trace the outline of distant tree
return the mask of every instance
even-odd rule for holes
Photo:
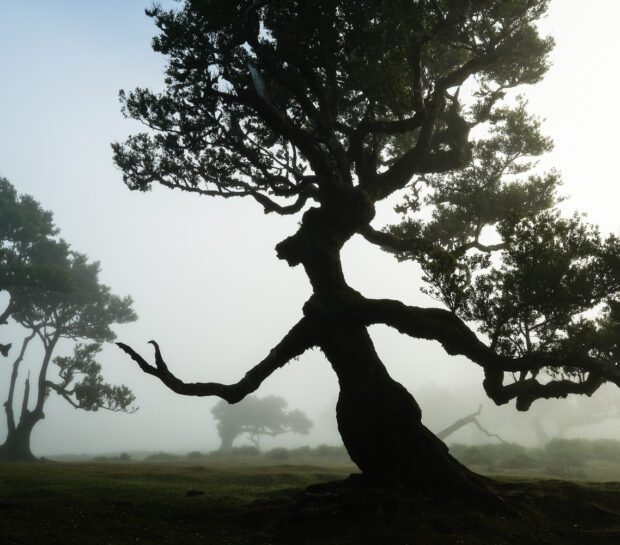
[[[176,10],[149,9],[159,30],[153,49],[169,57],[164,88],[155,92],[142,88],[121,95],[125,113],[150,129],[113,146],[115,159],[129,188],[144,191],[156,184],[202,195],[253,198],[270,214],[300,214],[298,231],[276,245],[277,256],[292,266],[302,265],[314,292],[303,307],[303,316],[271,351],[236,384],[184,383],[171,372],[156,345],[154,365],[126,345],[119,345],[147,372],[181,395],[218,396],[233,404],[256,390],[269,375],[313,346],[322,349],[338,377],[340,392],[336,410],[339,430],[352,460],[375,482],[402,483],[432,493],[490,497],[484,482],[456,461],[443,443],[422,424],[420,407],[410,393],[390,376],[375,349],[368,328],[379,323],[414,338],[438,341],[450,355],[463,355],[483,369],[485,393],[499,405],[515,400],[517,410],[526,410],[538,399],[593,393],[607,380],[620,386],[620,239],[603,236],[579,217],[564,218],[557,209],[559,174],[534,171],[535,160],[553,146],[513,89],[542,80],[554,40],[540,35],[537,21],[547,12],[548,0],[315,0],[254,1],[184,0]],[[340,256],[343,246],[355,236],[422,267],[425,291],[444,308],[419,308],[395,300],[367,298],[347,283]],[[376,205],[400,194],[402,222],[380,230],[372,226]]]
[[[302,411],[297,410],[285,411],[287,404],[286,400],[277,396],[269,396],[262,398],[250,395],[239,403],[232,405],[223,400],[217,403],[211,411],[218,422],[217,427],[221,442],[220,450],[225,452],[231,450],[235,439],[246,433],[250,439],[258,449],[261,436],[275,436],[290,432],[305,435],[309,433],[312,423]]]
[[[0,459],[17,460],[34,458],[30,448],[31,433],[37,422],[44,418],[43,408],[50,392],[54,391],[74,407],[90,411],[105,409],[116,411],[132,411],[133,395],[126,386],[112,386],[103,382],[100,365],[94,360],[103,342],[114,341],[115,335],[109,327],[115,323],[125,323],[136,319],[130,297],[121,298],[111,293],[109,288],[99,282],[99,263],[89,263],[85,255],[70,251],[65,243],[47,245],[47,260],[68,284],[68,289],[61,291],[50,289],[48,285],[27,284],[16,291],[11,317],[27,331],[18,354],[13,363],[7,400],[4,404],[8,431],[4,444],[0,445]],[[31,381],[29,374],[25,380],[20,409],[16,415],[18,375],[28,346],[36,336],[42,342],[44,351],[37,377],[34,382],[35,394],[31,396]],[[52,358],[60,339],[95,341],[89,344],[75,344],[72,356]],[[54,379],[50,369],[50,363],[57,367],[58,378]],[[31,407],[31,397],[35,400]]]

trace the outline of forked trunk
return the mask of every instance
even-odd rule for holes
[[[421,422],[421,410],[411,394],[401,385],[392,379],[377,354],[365,324],[355,309],[363,305],[363,298],[346,284],[340,260],[340,251],[343,245],[360,227],[369,223],[374,214],[373,204],[360,192],[352,190],[337,202],[346,204],[331,215],[330,208],[311,209],[305,214],[299,231],[277,246],[278,255],[292,265],[302,263],[313,287],[314,294],[304,307],[304,315],[316,325],[317,343],[326,355],[338,377],[340,388],[337,410],[338,427],[348,454],[369,480],[391,486],[399,485],[431,492],[438,492],[491,495],[481,478],[471,472],[450,455],[445,444],[434,436]]]
[[[3,445],[0,445],[0,460],[5,461],[32,461],[37,459],[32,453],[30,446],[31,435],[35,422],[30,422],[17,426],[14,430],[10,430]]]

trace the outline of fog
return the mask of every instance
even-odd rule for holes
[[[120,88],[162,87],[164,59],[149,49],[155,28],[143,12],[144,1],[113,0],[102,3],[25,1],[0,4],[0,174],[10,180],[20,193],[28,193],[54,214],[56,224],[73,248],[102,263],[101,279],[118,295],[132,295],[139,321],[115,328],[118,338],[151,358],[150,338],[158,341],[170,369],[184,381],[237,382],[250,367],[258,363],[296,322],[311,289],[302,268],[292,268],[275,257],[274,245],[295,231],[299,217],[286,218],[264,214],[255,201],[212,199],[158,189],[144,195],[128,191],[113,164],[110,144],[138,130],[135,124],[122,118],[117,97]],[[605,231],[617,231],[618,174],[616,165],[620,111],[615,105],[618,86],[616,21],[620,18],[620,2],[597,0],[586,11],[577,0],[554,0],[541,28],[557,38],[552,68],[543,83],[525,91],[533,111],[545,118],[544,129],[555,141],[556,149],[544,159],[544,166],[557,166],[564,176],[565,210],[582,210]],[[140,450],[208,451],[220,444],[210,410],[218,399],[181,397],[169,391],[156,379],[142,373],[115,345],[106,345],[100,358],[107,381],[127,384],[136,395],[139,411],[134,414],[77,411],[53,394],[46,404],[46,418],[35,427],[31,444],[34,454],[99,453]],[[480,368],[463,358],[447,356],[438,344],[408,339],[382,326],[370,330],[391,375],[419,398],[427,425],[436,431],[484,404],[480,421],[508,439],[534,444],[535,438],[527,429],[530,415],[517,414],[513,405],[496,410],[482,392]],[[276,394],[287,399],[290,408],[303,410],[315,424],[309,436],[290,435],[261,441],[262,447],[339,444],[334,415],[337,392],[337,378],[320,352],[315,350],[288,364],[265,381],[256,395]],[[419,273],[414,265],[397,261],[356,237],[344,248],[343,259],[348,283],[367,296],[397,298],[409,304],[437,305],[419,292]],[[0,359],[0,399],[5,400],[12,358]],[[17,344],[23,333],[14,325],[2,328],[3,339]],[[392,203],[385,203],[374,224],[378,227],[393,217]],[[475,430],[464,429],[456,439],[467,442],[487,440]],[[620,438],[611,426],[596,428],[597,435]],[[32,367],[41,361],[35,349],[25,358]],[[67,354],[72,344],[60,345],[56,355]],[[4,417],[0,418],[0,442],[6,432]]]

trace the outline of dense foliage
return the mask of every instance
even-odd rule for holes
[[[285,399],[274,395],[261,398],[254,396],[248,396],[242,401],[234,405],[229,404],[223,400],[217,403],[211,411],[218,423],[217,428],[221,441],[221,450],[230,451],[236,438],[244,434],[258,447],[261,436],[275,436],[290,432],[293,433],[307,435],[313,424],[301,410],[286,411],[287,403]]]
[[[66,251],[66,245],[56,237],[58,231],[54,225],[51,212],[42,209],[39,203],[27,195],[20,195],[6,178],[0,177],[0,293],[6,296],[7,301],[0,313],[0,325],[4,325],[14,312],[27,307],[31,290],[36,289],[49,289],[65,293],[69,289],[68,280],[55,261],[58,255]],[[7,357],[10,345],[0,344],[0,352]]]

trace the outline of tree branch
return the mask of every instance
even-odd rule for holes
[[[69,392],[60,385],[57,384],[50,381],[46,381],[45,386],[53,390],[59,395],[65,399],[70,405],[77,409],[81,408],[79,404],[77,403],[70,397]]]
[[[452,424],[436,434],[439,439],[444,440],[449,436],[462,427],[470,423],[472,423],[481,431],[489,437],[498,439],[502,444],[504,441],[499,435],[491,433],[480,424],[476,417],[479,416],[482,408],[482,403],[476,412],[473,413],[456,421]]]
[[[368,242],[390,250],[396,252],[406,252],[417,253],[429,251],[435,247],[430,241],[422,237],[403,239],[383,231],[379,231],[368,225],[359,232]]]
[[[23,422],[26,418],[29,412],[28,407],[30,391],[30,375],[29,372],[26,378],[24,390],[21,409],[20,417],[20,421]]]
[[[13,299],[11,298],[5,309],[1,315],[0,313],[0,325],[4,325],[6,324],[8,319],[11,315],[14,309],[15,304]]]
[[[383,299],[373,300],[360,298],[358,314],[365,325],[380,323],[390,326],[411,337],[438,341],[449,355],[463,355],[483,368],[485,372],[484,388],[490,398],[498,404],[504,404],[513,399],[517,399],[517,410],[527,410],[533,401],[540,398],[563,397],[575,393],[590,395],[607,380],[620,386],[620,368],[610,362],[582,353],[576,353],[559,350],[543,352],[533,352],[517,357],[505,356],[497,353],[483,343],[469,327],[455,314],[443,309],[408,306],[399,301]],[[545,367],[559,369],[567,367],[576,368],[587,375],[587,379],[575,381],[567,379],[555,380],[543,384],[534,378],[503,385],[504,373],[536,372]]]
[[[262,382],[275,371],[316,344],[315,333],[307,318],[303,318],[293,327],[270,353],[267,357],[249,371],[245,375],[238,383],[227,385],[213,382],[205,383],[185,383],[170,372],[162,357],[158,344],[154,341],[148,341],[154,346],[155,354],[155,366],[150,364],[129,346],[123,343],[115,343],[136,362],[143,372],[157,377],[170,389],[179,394],[191,396],[217,396],[231,403],[241,401],[244,397],[258,389]]]
[[[17,379],[19,367],[24,357],[27,347],[30,342],[38,332],[38,328],[34,328],[31,334],[24,338],[19,354],[13,363],[7,400],[4,405],[7,416],[7,423],[9,431],[14,431],[16,427],[15,417],[14,415],[13,406]]]

